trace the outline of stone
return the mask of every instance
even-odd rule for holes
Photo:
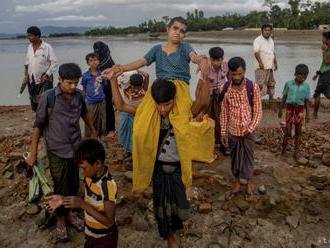
[[[255,206],[256,210],[262,213],[267,214],[271,212],[273,212],[272,211],[276,205],[276,202],[274,198],[273,200],[273,197],[268,196],[270,197],[260,199]]]
[[[140,219],[136,221],[135,221],[133,225],[135,230],[138,231],[139,231],[143,232],[148,231],[149,227],[148,224],[149,223],[144,220],[140,220]]]
[[[238,209],[242,212],[244,212],[249,209],[250,206],[248,202],[241,198],[236,198],[234,201],[234,202]]]
[[[206,214],[212,211],[212,205],[209,203],[203,203],[199,205],[198,208],[198,212],[201,213]]]
[[[287,224],[292,228],[296,229],[298,227],[299,223],[299,217],[297,216],[287,216],[286,221]]]
[[[292,188],[294,192],[301,192],[302,191],[302,187],[298,185],[293,185]]]
[[[7,179],[12,179],[14,175],[12,172],[8,171],[7,170],[4,174],[4,178]]]
[[[303,165],[304,166],[308,164],[309,160],[303,157],[299,157],[296,162],[300,165]]]
[[[26,213],[30,215],[35,215],[39,213],[40,211],[40,209],[38,205],[34,204],[28,204],[26,207]]]
[[[152,226],[156,224],[156,220],[154,214],[152,212],[148,211],[147,212],[145,216],[146,221],[147,221],[149,226]]]
[[[324,153],[322,157],[322,163],[327,166],[330,167],[330,153]]]
[[[306,223],[309,224],[317,224],[319,222],[319,218],[314,216],[307,215],[306,218]]]
[[[264,193],[265,195],[267,191],[265,185],[262,185],[258,187],[258,189],[259,193],[264,195]]]
[[[263,227],[272,225],[273,224],[268,221],[264,219],[260,218],[257,219],[257,223],[259,226],[263,226]]]
[[[316,152],[313,154],[313,158],[316,159],[321,159],[323,154],[322,152]]]
[[[133,172],[132,171],[128,171],[124,173],[125,178],[129,181],[132,181],[133,177]]]
[[[207,177],[210,176],[214,175],[218,172],[211,170],[203,170],[199,171],[202,175]]]

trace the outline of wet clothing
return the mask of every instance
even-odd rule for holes
[[[291,131],[293,125],[297,128],[302,128],[304,121],[304,106],[298,105],[287,104],[286,107],[286,128]]]
[[[313,97],[316,98],[317,98],[321,96],[321,94],[324,94],[325,97],[329,99],[330,99],[330,71],[325,72],[321,73],[320,72],[318,81]]]
[[[229,134],[228,140],[231,151],[231,169],[232,175],[236,178],[246,179],[247,180],[252,179],[253,175],[254,159],[254,153],[255,141],[254,134],[250,134],[245,136],[234,136]]]
[[[98,212],[104,212],[105,210],[104,206],[104,202],[107,201],[115,202],[117,197],[117,186],[110,173],[107,169],[101,178],[96,179],[85,177],[84,182],[84,201],[95,208]],[[85,234],[90,237],[97,238],[104,237],[113,233],[116,228],[116,224],[110,227],[105,226],[85,211]]]
[[[72,94],[70,99],[66,99],[59,85],[55,89],[55,100],[53,108],[49,108],[48,97],[47,92],[43,93],[40,98],[38,107],[36,113],[36,118],[33,127],[41,129],[46,143],[47,150],[62,158],[72,158],[75,150],[78,146],[81,140],[81,132],[79,123],[80,117],[87,115],[87,108],[83,97],[83,93],[78,89],[76,89],[74,94]]]
[[[49,167],[53,182],[54,188],[54,194],[57,194],[65,196],[70,196],[77,195],[79,188],[79,168],[74,163],[73,158],[63,158],[58,156],[48,150],[47,154],[49,162]],[[56,210],[56,216],[63,216],[67,214],[70,210],[63,208],[65,207],[61,207]]]
[[[91,104],[87,104],[87,109],[92,123],[96,131],[97,136],[99,137],[105,135],[106,135],[106,104],[105,100],[102,101],[97,103]],[[91,131],[85,124],[85,137],[90,137],[91,135]]]
[[[111,85],[109,81],[106,81],[104,85],[103,86],[103,91],[105,95],[106,105],[106,132],[115,131],[115,118],[114,109],[112,101],[112,92]],[[98,56],[100,61],[99,69],[102,71],[106,69],[110,68],[115,64],[111,56],[110,50],[108,46],[108,45],[101,41],[99,41],[94,43],[93,47],[94,51]]]
[[[303,106],[305,105],[305,101],[310,99],[311,97],[311,93],[309,84],[305,81],[299,85],[294,81],[296,80],[291,80],[287,82],[286,83],[283,90],[283,96],[287,96],[286,100],[286,104],[296,105],[299,106]]]
[[[176,51],[168,55],[166,53],[163,49],[161,44],[156,45],[150,49],[144,57],[148,65],[153,64],[151,63],[156,62],[156,77],[159,78],[173,79],[185,81],[188,85],[191,78],[190,71],[190,59],[189,54],[195,51],[189,43],[181,43],[179,47],[178,47]]]
[[[29,96],[31,107],[35,113],[38,107],[39,97],[40,99],[41,94],[48,90],[53,88],[53,77],[51,74],[50,79],[38,84],[36,84],[34,80],[34,76],[32,74],[32,80],[28,79],[27,84],[28,88]]]
[[[169,235],[174,233],[174,232],[183,228],[182,221],[186,220],[190,215],[191,212],[189,203],[186,197],[185,188],[181,178],[181,166],[172,125],[170,123],[168,118],[162,118],[158,150],[158,158],[154,166],[153,181],[153,197],[154,211],[158,226],[160,236],[167,240]]]
[[[119,137],[120,143],[124,146],[125,150],[129,152],[132,152],[132,136],[134,119],[134,115],[129,113],[121,112],[120,114],[120,118]]]
[[[257,69],[255,72],[255,80],[258,85],[262,87],[261,94],[263,96],[267,95],[274,96],[275,92],[275,85],[276,83],[274,78],[273,71],[272,69]]]
[[[105,99],[105,95],[103,90],[103,86],[106,82],[100,78],[101,72],[102,71],[98,71],[98,77],[94,76],[90,70],[87,70],[83,75],[81,81],[81,85],[85,87],[86,93],[86,100],[87,104],[93,104],[101,102]]]

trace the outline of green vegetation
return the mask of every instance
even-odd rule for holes
[[[293,29],[315,29],[321,24],[330,24],[330,2],[316,2],[312,3],[311,0],[307,0],[304,2],[301,0],[288,0],[289,8],[280,8],[274,0],[264,0],[264,6],[268,8],[268,11],[253,11],[245,15],[243,15],[236,13],[229,13],[221,16],[205,17],[203,11],[197,9],[193,12],[186,12],[186,18],[188,22],[189,31],[198,31],[221,30],[226,27],[239,28],[256,28],[267,22],[272,23],[275,27]],[[164,32],[166,29],[166,25],[170,19],[170,16],[165,16],[160,20],[150,20],[142,23],[137,26],[131,26],[123,28],[117,28],[113,27],[92,29],[84,33],[86,35],[109,35],[128,34],[154,32]]]

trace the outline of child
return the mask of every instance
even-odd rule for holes
[[[306,122],[310,121],[309,120],[309,109],[308,111],[309,100],[311,97],[311,93],[310,89],[309,84],[305,81],[308,75],[309,71],[307,65],[303,64],[298,64],[295,69],[295,79],[287,82],[284,87],[283,94],[282,103],[279,110],[278,115],[281,119],[283,114],[282,110],[286,104],[286,131],[283,139],[282,148],[282,154],[285,155],[288,142],[288,140],[291,136],[292,128],[293,124],[295,127],[295,137],[294,158],[297,159],[298,155],[299,147],[301,143],[301,138],[302,128],[304,121],[304,107],[306,111]]]
[[[124,65],[115,65],[111,68],[119,68],[121,72],[136,70],[144,66],[148,66],[155,62],[156,62],[156,77],[183,81],[188,84],[191,77],[190,72],[190,61],[199,65],[204,74],[209,68],[208,61],[203,56],[197,55],[192,46],[188,43],[183,42],[187,28],[187,23],[185,19],[181,17],[173,17],[170,21],[167,28],[168,39],[166,44],[159,44],[152,47],[143,58]]]
[[[29,166],[34,166],[37,158],[38,150],[38,144],[41,136],[43,136],[45,141],[50,170],[54,185],[54,193],[66,196],[71,195],[76,195],[79,187],[79,172],[73,163],[73,159],[74,151],[78,146],[81,139],[81,132],[79,124],[80,117],[82,117],[86,125],[91,129],[93,134],[96,132],[88,116],[86,104],[84,100],[83,93],[79,90],[76,87],[81,77],[81,70],[78,65],[72,63],[64,64],[59,67],[59,84],[53,89],[47,91],[41,95],[36,113],[36,117],[32,134],[31,151],[26,161]],[[74,225],[79,230],[82,224],[75,218],[73,218],[68,210],[60,207],[56,212],[57,220],[57,227],[54,242],[65,242],[69,240],[66,224],[67,221]]]
[[[55,195],[47,197],[47,201],[46,206],[48,210],[52,212],[57,208],[62,205],[66,208],[71,209],[83,209],[85,213],[85,248],[104,247],[114,248],[117,247],[118,237],[118,231],[115,219],[115,204],[117,193],[117,187],[108,169],[104,164],[105,158],[105,150],[102,144],[97,139],[88,139],[81,142],[76,150],[74,160],[77,167],[79,166],[85,176],[84,183],[84,197]]]
[[[137,106],[140,104],[148,89],[149,83],[149,74],[145,72],[139,71],[134,71],[130,72],[127,72],[118,77],[119,89],[123,99],[126,103],[130,105]],[[120,118],[119,137],[120,142],[122,143],[127,153],[125,157],[130,158],[132,150],[132,135],[133,127],[134,115],[125,112],[121,112]]]
[[[253,174],[254,160],[254,133],[260,122],[262,117],[262,107],[260,91],[258,85],[245,78],[246,64],[244,60],[240,57],[234,57],[229,60],[228,65],[230,73],[230,81],[224,87],[225,94],[222,102],[221,111],[221,136],[222,144],[229,144],[231,151],[231,170],[232,174],[235,178],[235,182],[233,188],[225,194],[225,199],[229,200],[239,192],[241,187],[240,182],[241,179],[247,180],[247,198],[254,194]]]
[[[103,91],[103,80],[101,77],[101,72],[98,68],[99,64],[99,60],[96,54],[92,53],[86,54],[86,61],[90,69],[84,73],[81,82],[81,84],[86,95],[87,108],[94,127],[96,130],[98,137],[102,136],[106,134],[106,108],[105,95]],[[85,126],[85,136],[90,138],[91,134],[89,129]]]
[[[190,208],[186,193],[186,187],[191,187],[192,175],[192,170],[191,157],[188,155],[190,147],[190,143],[194,142],[191,138],[191,134],[185,132],[188,128],[190,115],[197,116],[203,108],[207,106],[209,96],[207,83],[204,83],[200,93],[192,105],[178,104],[183,101],[189,101],[187,91],[188,86],[176,81],[170,81],[166,79],[157,79],[153,84],[150,91],[146,94],[151,94],[151,98],[144,98],[145,104],[147,111],[142,110],[142,104],[138,107],[126,104],[120,94],[116,77],[112,77],[111,73],[105,74],[111,81],[114,103],[118,110],[129,113],[135,114],[134,126],[142,119],[145,124],[133,130],[133,159],[134,163],[133,170],[133,191],[137,192],[142,191],[149,186],[151,179],[153,182],[153,198],[154,210],[159,229],[160,236],[168,241],[168,247],[178,247],[178,238],[175,232],[183,228],[182,222],[188,218],[190,214]]]
[[[210,67],[209,81],[210,103],[205,112],[215,121],[215,144],[220,146],[220,108],[221,104],[220,99],[220,93],[226,80],[228,72],[228,65],[224,58],[224,50],[220,47],[212,47],[209,51],[210,61],[211,69]],[[221,150],[225,155],[229,155],[227,150],[222,144]],[[197,88],[199,88],[202,81],[202,77],[199,72],[199,79]]]

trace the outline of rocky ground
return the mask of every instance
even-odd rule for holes
[[[327,103],[323,108],[319,120],[314,120],[304,127],[302,156],[296,163],[292,158],[292,144],[286,157],[280,157],[281,132],[275,111],[265,109],[263,120],[257,136],[255,176],[255,180],[259,193],[247,200],[244,190],[228,202],[224,200],[224,192],[228,191],[232,182],[232,178],[229,172],[229,159],[220,155],[213,164],[194,163],[193,181],[195,194],[192,204],[194,215],[185,225],[181,241],[182,247],[330,247],[330,110]],[[0,152],[0,247],[50,247],[52,227],[46,228],[45,213],[41,205],[27,204],[28,188],[28,180],[25,174],[21,172],[21,154],[29,149],[33,115],[27,106],[19,107],[0,107]],[[125,169],[123,149],[116,139],[105,141],[107,148],[107,162],[118,184],[119,196],[117,211],[117,221],[120,228],[119,247],[166,247],[166,243],[159,238],[152,210],[152,193],[150,188],[141,195],[132,195],[131,190],[131,172]],[[57,247],[82,247],[83,236],[72,230],[72,242]]]

